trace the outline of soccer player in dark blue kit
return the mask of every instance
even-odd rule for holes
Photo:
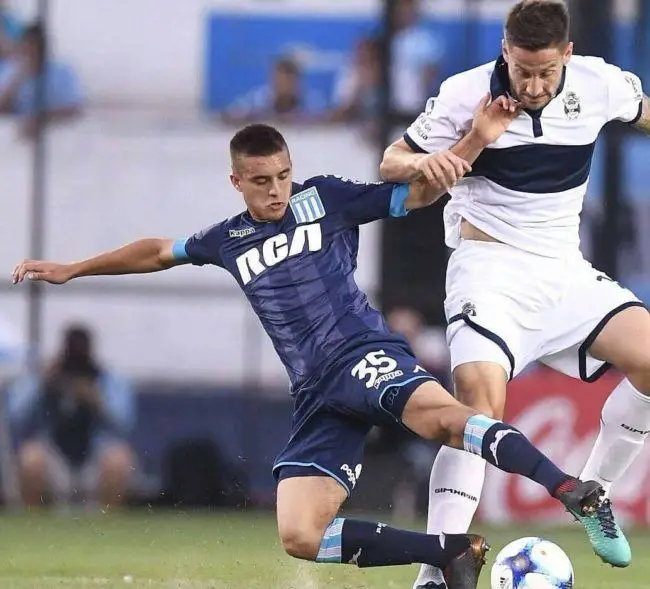
[[[188,263],[223,267],[236,279],[272,341],[289,375],[294,403],[293,425],[290,439],[272,468],[277,481],[277,513],[279,532],[285,550],[294,557],[325,563],[352,563],[362,567],[425,563],[444,569],[449,589],[475,589],[487,547],[483,537],[471,535],[430,535],[396,529],[380,523],[337,517],[339,509],[360,478],[364,440],[371,426],[397,422],[422,437],[475,453],[502,470],[521,474],[537,482],[568,507],[589,515],[598,507],[602,490],[596,482],[581,482],[559,470],[515,428],[481,415],[456,401],[417,361],[405,340],[389,330],[382,315],[371,306],[354,281],[360,224],[403,214],[435,202],[443,193],[420,179],[409,184],[359,183],[332,176],[318,176],[295,185],[288,147],[279,131],[266,125],[251,125],[239,131],[231,140],[232,184],[243,196],[248,210],[185,239],[144,239],[87,260],[69,264],[25,260],[13,270],[14,284],[27,279],[60,284],[77,277],[155,272]],[[440,154],[440,171],[452,181],[470,169],[465,162],[448,152]]]

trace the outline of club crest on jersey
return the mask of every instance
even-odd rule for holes
[[[580,116],[581,112],[581,99],[576,93],[572,91],[568,91],[565,95],[564,100],[564,106],[565,114],[569,120],[575,120]]]
[[[290,197],[289,203],[297,224],[310,223],[325,216],[325,210],[318,191],[315,187],[311,187]]]

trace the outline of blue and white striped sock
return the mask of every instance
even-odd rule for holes
[[[335,518],[326,529],[316,558],[316,562],[321,563],[342,563],[342,540],[341,542],[343,524],[345,520],[344,518]]]
[[[522,475],[544,486],[553,497],[558,487],[571,478],[561,470],[529,441],[518,429],[508,424],[487,417],[483,415],[475,415],[469,419],[465,426],[463,442],[465,451],[480,456],[488,462],[503,471]]]
[[[475,415],[469,419],[465,427],[464,436],[464,451],[483,457],[483,440],[488,430],[496,424],[501,422],[482,415]]]

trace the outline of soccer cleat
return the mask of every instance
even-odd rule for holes
[[[605,499],[602,487],[595,481],[582,482],[576,479],[570,479],[560,487],[556,493],[557,498],[564,504],[569,512],[582,524],[586,531],[595,553],[602,561],[615,567],[627,567],[631,561],[631,549],[628,542],[614,517],[609,499]]]
[[[444,584],[441,584],[431,581],[422,585],[418,585],[415,589],[447,589]]]
[[[594,516],[588,517],[573,514],[585,529],[595,553],[605,563],[615,567],[623,568],[629,566],[632,557],[630,544],[616,521],[609,498],[605,500],[597,509]]]
[[[467,536],[470,542],[470,547],[464,552],[455,558],[443,571],[443,575],[448,589],[476,589],[481,571],[486,562],[486,555],[490,548],[484,537],[470,534]]]
[[[570,513],[576,517],[595,517],[597,511],[603,503],[604,499],[604,491],[601,485],[594,481],[588,481],[584,482],[572,477],[566,480],[555,492],[555,497],[562,502]]]

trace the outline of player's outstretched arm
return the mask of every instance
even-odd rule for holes
[[[650,98],[644,95],[643,99],[642,112],[640,119],[632,126],[648,135],[650,135]]]
[[[487,94],[481,101],[475,111],[471,129],[449,149],[452,153],[463,159],[469,164],[473,164],[485,148],[496,141],[508,128],[512,122],[521,112],[521,105],[505,96],[498,97],[494,100]],[[437,157],[441,152],[431,154],[425,153],[416,153],[403,138],[387,147],[379,171],[385,181],[400,182],[409,182],[420,177],[425,177],[432,187],[444,193],[455,185],[463,176],[458,177],[451,185],[445,176],[440,174],[437,168]]]
[[[173,248],[175,242],[171,239],[151,238],[136,241],[120,248],[82,261],[64,264],[43,261],[25,260],[15,267],[12,274],[12,280],[14,284],[22,282],[26,279],[30,280],[47,282],[53,284],[63,284],[74,278],[89,276],[149,273],[164,270],[185,262],[175,259]]]

